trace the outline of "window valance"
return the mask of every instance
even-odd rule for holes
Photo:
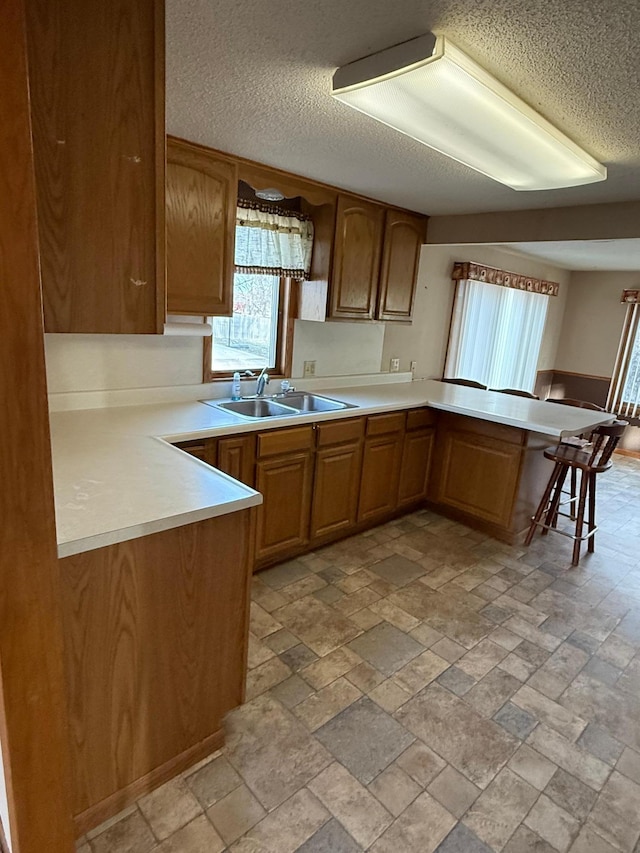
[[[509,288],[552,296],[557,296],[559,291],[559,283],[538,279],[472,262],[459,262],[454,263],[452,275],[452,280],[470,280],[493,284]]]
[[[309,216],[292,211],[287,211],[270,205],[238,200],[236,220],[235,245],[235,268],[237,272],[280,276],[302,280],[308,278],[310,269],[313,243],[313,224]]]

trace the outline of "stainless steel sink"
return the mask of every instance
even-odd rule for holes
[[[277,403],[270,399],[260,398],[253,399],[227,402],[217,404],[218,407],[242,416],[253,418],[269,418],[287,416],[291,416],[298,413],[297,409]]]
[[[299,413],[314,412],[324,412],[335,411],[354,407],[353,406],[343,402],[309,393],[293,393],[286,395],[286,406],[296,409]]]

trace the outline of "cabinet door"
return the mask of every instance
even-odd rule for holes
[[[421,246],[425,238],[425,218],[394,210],[387,210],[386,216],[377,313],[377,319],[384,320],[411,321],[412,316]]]
[[[255,435],[220,438],[217,443],[217,468],[248,486],[253,487],[254,481],[255,459]]]
[[[437,486],[437,501],[472,515],[505,527],[509,525],[518,481],[521,455],[521,446],[492,437],[470,432],[448,429],[439,434],[438,453],[440,458],[438,465],[440,469]]]
[[[234,262],[234,242],[237,194],[237,165],[232,161],[215,156],[197,146],[175,140],[169,140],[167,151],[166,211],[167,243],[167,313],[199,315],[230,315],[232,311],[232,297]]]
[[[47,332],[94,333],[153,333],[161,331],[164,320],[164,4],[159,0],[35,0],[27,4],[30,85],[45,326]]]
[[[308,543],[313,467],[313,455],[311,451],[260,459],[256,465],[256,489],[263,494],[263,503],[257,509],[255,562],[270,562],[277,557],[301,549]]]
[[[375,315],[384,218],[384,207],[341,194],[338,198],[331,289],[330,317],[338,318],[372,320]]]
[[[311,539],[327,536],[350,528],[356,524],[362,462],[362,446],[361,441],[343,445],[320,448],[316,454],[314,489],[311,519]]]
[[[362,521],[384,516],[394,511],[397,505],[398,489],[403,442],[402,432],[366,438],[364,450],[358,516],[358,520]]]
[[[425,500],[427,496],[428,483],[435,433],[435,429],[420,429],[412,432],[407,432],[404,441],[398,497],[398,506],[410,505]]]

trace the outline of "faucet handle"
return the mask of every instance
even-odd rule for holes
[[[250,378],[255,378],[256,374],[252,371],[249,369],[245,369],[242,373],[241,375]]]

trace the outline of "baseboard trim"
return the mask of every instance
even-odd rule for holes
[[[640,451],[629,450],[624,448],[617,448],[614,453],[624,456],[637,459],[640,459]]]
[[[224,731],[220,729],[211,735],[133,782],[75,816],[74,820],[77,837],[81,837],[88,831],[95,828],[108,819],[116,815],[139,798],[153,790],[223,746],[224,742]]]

